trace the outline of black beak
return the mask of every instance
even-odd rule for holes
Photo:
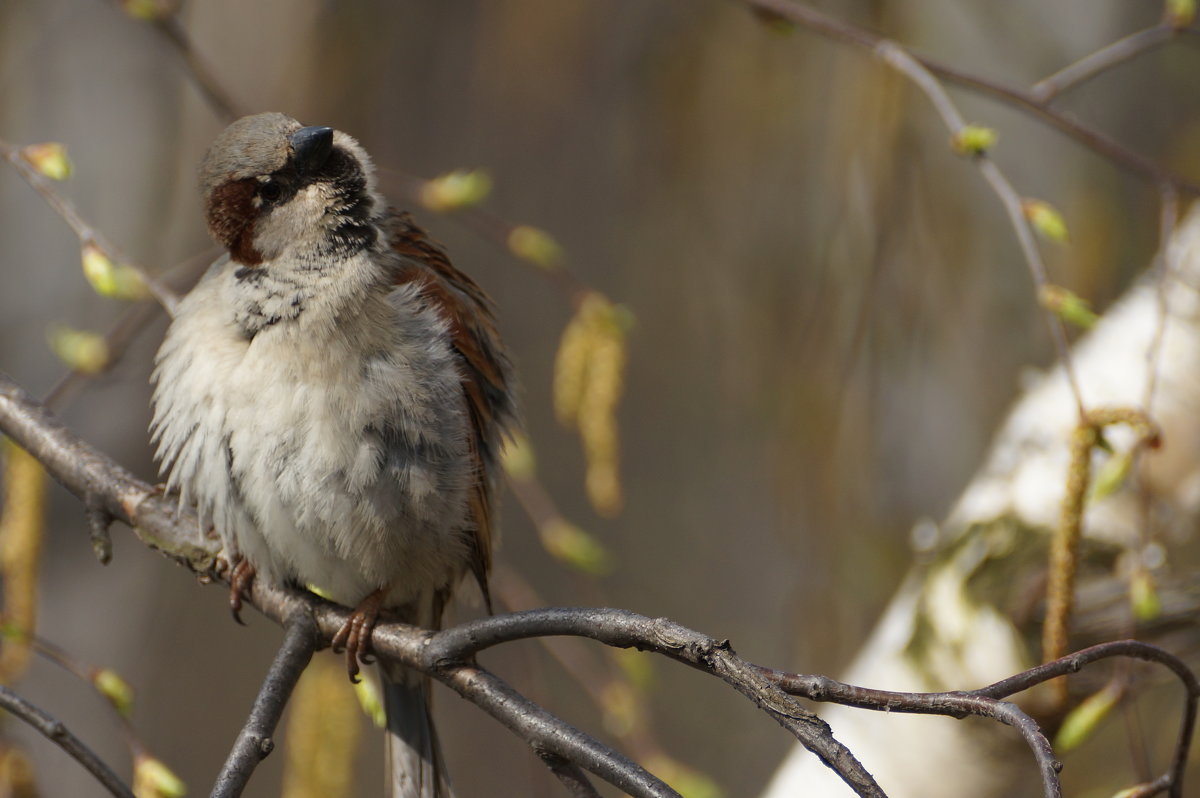
[[[301,128],[291,135],[292,156],[294,165],[301,175],[310,175],[318,171],[328,158],[333,148],[333,129],[329,127],[311,126]]]

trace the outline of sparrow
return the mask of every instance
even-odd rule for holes
[[[236,618],[252,579],[311,589],[355,610],[334,640],[334,651],[345,649],[351,679],[368,659],[372,629],[380,616],[435,630],[449,596],[469,570],[487,599],[500,447],[516,421],[513,371],[487,296],[407,214],[391,209],[377,192],[373,162],[354,138],[328,127],[306,126],[279,112],[238,119],[217,137],[201,163],[199,175],[209,233],[226,251],[178,304],[155,361],[151,435],[168,491],[176,491],[220,537],[231,572],[231,607]],[[392,795],[427,798],[449,794],[429,714],[428,679],[393,663],[382,663]]]

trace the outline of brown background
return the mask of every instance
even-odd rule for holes
[[[201,53],[242,108],[286,111],[310,124],[330,124],[358,136],[384,170],[384,190],[402,196],[388,169],[429,177],[460,166],[488,168],[497,184],[488,208],[507,219],[548,228],[566,247],[576,274],[636,314],[622,427],[627,511],[614,521],[596,519],[584,501],[579,443],[553,422],[549,392],[553,354],[571,308],[542,277],[448,218],[417,214],[495,297],[525,385],[524,407],[546,485],[570,517],[600,537],[619,559],[615,573],[599,581],[572,574],[546,555],[514,501],[507,501],[501,562],[526,577],[549,605],[607,604],[671,618],[721,638],[758,663],[831,674],[850,657],[909,563],[908,530],[916,519],[941,515],[967,480],[1026,367],[1048,363],[1050,347],[1011,229],[974,167],[949,153],[946,133],[923,98],[864,55],[806,33],[775,34],[734,2],[663,0],[344,2],[189,3],[181,17]],[[193,167],[222,124],[189,83],[176,53],[151,27],[98,0],[3,0],[0,4],[0,135],[11,142],[66,141],[78,171],[63,192],[135,261],[163,270],[206,250]],[[204,795],[249,706],[280,632],[256,615],[244,629],[229,622],[222,590],[202,587],[117,529],[115,562],[103,569],[92,559],[80,506],[56,487],[41,599],[41,633],[82,658],[114,666],[139,689],[136,723],[145,741]],[[1052,277],[1104,307],[1153,254],[1157,223],[1152,188],[1029,118],[970,94],[953,93],[967,117],[1001,130],[995,157],[1021,191],[1062,208],[1073,233],[1070,247],[1045,247]],[[857,0],[819,4],[831,12],[1000,81],[1026,85],[1124,33],[1156,21],[1158,2]],[[81,280],[75,237],[11,171],[0,169],[0,368],[39,394],[62,372],[44,342],[54,322],[104,330],[122,311]],[[1200,50],[1193,40],[1146,56],[1062,99],[1061,106],[1162,162],[1200,179]],[[734,796],[756,794],[789,744],[784,733],[722,686],[674,666],[656,662],[655,721],[667,751],[713,776]],[[149,362],[165,322],[159,320],[115,372],[95,382],[63,413],[69,425],[148,479],[154,476],[146,435]],[[442,691],[438,700],[453,775],[464,795],[559,795],[540,764],[494,723]],[[41,662],[19,688],[124,769],[125,751],[98,699],[72,678]],[[560,670],[524,644],[483,661],[573,721],[600,733],[596,712]],[[23,729],[6,732],[29,740],[48,795],[99,795],[79,768]],[[362,761],[362,794],[376,793],[379,745],[374,735]],[[283,757],[270,758],[250,794],[273,795]]]

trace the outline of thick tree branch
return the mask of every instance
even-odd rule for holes
[[[82,500],[96,502],[115,518],[129,524],[142,542],[207,579],[220,578],[215,541],[205,538],[194,516],[74,435],[8,377],[0,373],[0,429],[37,458],[53,477]],[[424,650],[428,634],[412,627],[394,624],[379,626],[372,638],[379,655],[390,656],[433,675],[519,733],[534,749],[562,756],[634,795],[656,798],[678,798],[673,790],[632,761],[538,707],[496,677],[472,665],[427,659]],[[281,624],[296,611],[310,611],[319,631],[321,645],[327,645],[349,615],[347,610],[312,596],[278,588],[257,579],[248,598],[265,615]]]
[[[614,646],[655,652],[722,678],[796,736],[861,796],[885,795],[852,753],[833,738],[827,726],[788,695],[809,680],[807,697],[881,709],[961,716],[974,714],[997,719],[1020,730],[1038,758],[1046,797],[1059,795],[1058,766],[1043,735],[1019,709],[997,698],[1080,668],[1103,657],[1124,656],[1156,661],[1174,670],[1189,690],[1184,722],[1171,773],[1159,781],[1173,797],[1182,795],[1182,772],[1200,693],[1195,676],[1177,659],[1155,647],[1129,641],[1093,648],[1037,668],[974,693],[890,694],[845,686],[817,677],[805,677],[764,670],[739,658],[729,645],[664,619],[654,619],[617,609],[542,609],[484,618],[434,633],[399,624],[381,624],[373,635],[374,652],[418,669],[447,685],[513,730],[543,758],[548,755],[589,771],[635,796],[674,797],[676,792],[635,763],[547,712],[472,661],[478,652],[503,643],[538,636],[576,635]],[[215,541],[206,540],[190,514],[178,512],[173,503],[70,432],[7,377],[0,375],[0,428],[38,458],[55,478],[77,495],[132,526],[141,540],[201,575],[219,576]],[[305,623],[293,628],[275,666],[287,675],[271,675],[243,737],[260,748],[273,726],[268,716],[282,707],[291,684],[315,645],[327,644],[346,619],[349,611],[305,593],[280,589],[260,580],[253,585],[249,601],[278,623],[304,617]],[[253,765],[235,751],[230,762]],[[574,773],[563,765],[556,773]]]
[[[131,527],[142,542],[203,576],[215,576],[216,558],[212,549],[215,544],[203,534],[194,515],[178,512],[177,503],[164,498],[159,491],[92,447],[70,431],[6,375],[0,373],[0,429],[39,460],[52,477],[73,493],[91,510],[102,509]]]
[[[93,497],[115,518],[129,524],[141,541],[206,578],[219,577],[214,541],[204,538],[193,515],[179,512],[176,505],[70,432],[6,376],[0,374],[0,429],[41,461],[53,477],[83,500]],[[419,629],[387,624],[378,628],[373,639],[378,653],[394,656],[435,676],[521,734],[537,750],[547,750],[571,760],[636,796],[675,796],[675,792],[631,761],[534,705],[491,674],[466,667],[448,668],[444,663],[424,664],[421,650],[425,637]],[[345,608],[270,586],[259,579],[254,585],[249,601],[271,619],[281,623],[310,600],[322,643],[326,645],[348,617]]]
[[[234,798],[242,793],[256,767],[274,748],[273,734],[294,689],[319,643],[317,626],[305,607],[296,607],[284,620],[285,638],[270,668],[247,721],[236,740],[212,791],[213,798]]]
[[[571,635],[589,638],[607,645],[655,652],[719,677],[752,701],[833,769],[861,795],[884,795],[874,780],[848,750],[834,739],[827,725],[768,681],[753,667],[735,654],[727,641],[718,641],[663,618],[653,619],[623,610],[611,609],[550,609],[511,613],[466,623],[431,636],[427,654],[434,662],[460,660],[495,645],[536,636]]]

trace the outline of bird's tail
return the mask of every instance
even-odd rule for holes
[[[442,757],[432,721],[429,677],[397,664],[381,663],[382,686],[387,720],[387,736],[386,741],[388,785],[390,798],[454,798],[446,780]]]

